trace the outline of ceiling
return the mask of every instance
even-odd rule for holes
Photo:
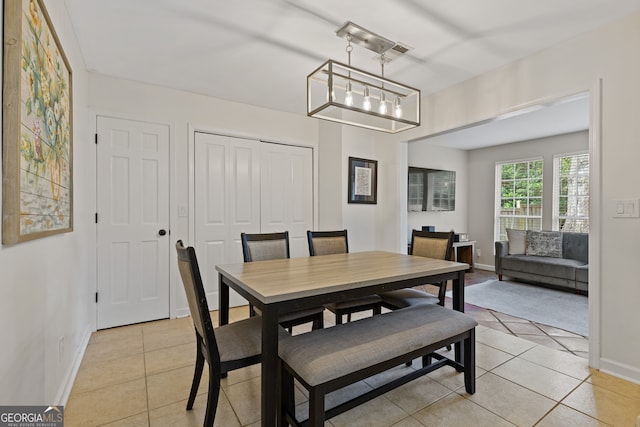
[[[89,71],[302,115],[306,114],[306,76],[328,58],[346,62],[346,40],[336,36],[334,32],[348,20],[413,49],[386,65],[385,76],[420,89],[425,93],[434,92],[613,21],[640,8],[640,0],[543,0],[529,1],[497,0],[459,0],[446,2],[438,0],[240,0],[227,1],[188,0],[65,0],[87,67]],[[379,64],[371,51],[355,45],[351,65],[379,74]]]

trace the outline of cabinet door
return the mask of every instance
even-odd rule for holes
[[[312,229],[313,220],[312,150],[308,148],[268,143],[253,140],[196,132],[194,142],[195,247],[210,309],[218,308],[218,276],[214,265],[243,262],[240,232],[259,233],[289,230],[291,257],[308,256],[308,246],[306,240],[306,230]],[[230,305],[234,306],[247,304],[243,298],[231,290]]]
[[[270,232],[289,231],[291,257],[309,256],[306,231],[312,229],[313,221],[312,148],[267,143],[263,143],[261,147],[261,232]]]
[[[194,164],[195,206],[195,247],[210,309],[216,309],[218,305],[218,275],[214,265],[243,262],[240,232],[255,233],[260,232],[260,141],[195,132]],[[230,302],[231,306],[247,304],[243,298],[231,291]]]

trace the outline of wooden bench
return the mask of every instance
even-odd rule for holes
[[[433,304],[424,304],[394,311],[352,322],[299,335],[284,337],[279,343],[281,366],[281,386],[282,396],[279,415],[282,425],[307,426],[324,426],[324,421],[410,381],[446,365],[452,366],[464,374],[465,390],[472,395],[475,391],[475,328],[478,322],[465,314]],[[423,367],[330,409],[325,411],[325,395],[331,392],[408,362],[419,357],[423,357]],[[309,393],[309,419],[301,423],[295,419],[294,376]],[[463,342],[463,362],[459,363],[434,352],[439,349],[457,342]]]

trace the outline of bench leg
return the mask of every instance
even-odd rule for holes
[[[465,389],[467,393],[472,394],[476,393],[475,392],[475,328],[470,330],[470,334],[469,338],[465,339],[464,348],[463,353],[464,351],[463,359],[464,357],[464,375]]]
[[[422,357],[422,363],[423,367],[429,366],[432,362],[432,356],[433,355],[429,354]]]
[[[375,305],[373,309],[373,315],[377,315],[381,314],[382,310],[382,303]]]
[[[325,422],[324,393],[320,393],[317,389],[312,389],[309,394],[309,427],[323,427]]]

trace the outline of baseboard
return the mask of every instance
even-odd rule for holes
[[[474,269],[484,270],[489,271],[495,271],[495,267],[492,265],[481,264],[475,263],[474,265]]]
[[[62,405],[66,406],[76,377],[87,348],[92,332],[88,327],[84,333],[80,344],[73,360],[73,362],[69,368],[61,384],[56,397],[55,402],[56,405]]]
[[[625,364],[605,358],[600,358],[600,371],[617,377],[640,385],[640,369],[636,367]]]
[[[190,316],[190,312],[188,307],[187,308],[177,309],[176,308],[175,315],[176,318],[180,318]]]

